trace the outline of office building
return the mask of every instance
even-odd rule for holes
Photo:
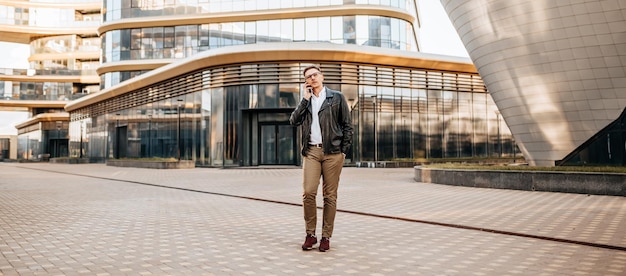
[[[0,159],[35,160],[45,157],[60,157],[69,155],[69,139],[68,135],[69,115],[64,110],[64,106],[71,101],[99,90],[99,79],[95,70],[99,65],[100,39],[97,34],[97,28],[100,24],[101,1],[74,1],[68,0],[61,3],[54,1],[3,1],[0,5],[0,41],[30,45],[29,69],[0,68],[0,111],[18,112],[27,113],[29,118],[27,122],[20,123],[17,127],[18,139],[11,137],[0,138]]]

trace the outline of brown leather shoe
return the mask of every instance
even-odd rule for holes
[[[324,237],[322,237],[319,247],[319,251],[324,252],[330,249],[330,240],[328,238]]]
[[[317,239],[316,236],[309,234],[308,233],[303,244],[302,245],[302,249],[305,250],[311,250],[316,243],[317,243]]]

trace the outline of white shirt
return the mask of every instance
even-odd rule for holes
[[[326,98],[326,89],[327,88],[323,87],[319,94],[319,97],[316,97],[313,93],[311,97],[312,113],[312,117],[311,134],[309,144],[322,144],[322,139],[321,128],[319,120],[319,116],[318,114],[321,107]]]

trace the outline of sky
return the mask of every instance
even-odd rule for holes
[[[452,25],[439,0],[418,0],[419,4],[422,27],[420,30],[421,51],[427,53],[464,57],[469,57],[458,35]],[[30,49],[28,45],[0,42],[0,53],[5,53],[0,61],[0,68],[9,68],[28,69],[28,58],[30,54]],[[28,118],[27,113],[5,112],[0,111],[0,135],[15,135],[17,132],[13,125],[22,122]]]
[[[28,69],[28,58],[30,54],[30,50],[29,45],[3,42],[0,42],[0,53],[3,53],[3,57],[0,61],[0,68]]]
[[[422,48],[421,52],[454,56],[469,57],[467,52],[451,22],[439,0],[418,0],[419,4],[422,26],[420,30],[420,40]]]

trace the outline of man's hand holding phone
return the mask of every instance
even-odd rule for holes
[[[311,100],[310,99],[312,95],[312,86],[306,83],[305,83],[303,87],[304,87],[304,99],[309,100]]]

